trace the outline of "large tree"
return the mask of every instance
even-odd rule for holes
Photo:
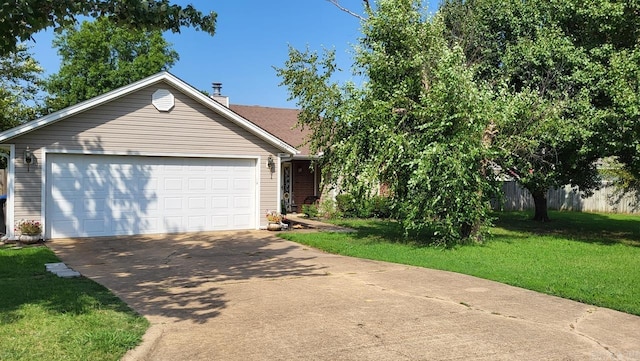
[[[603,94],[611,104],[606,116],[607,121],[602,123],[598,133],[609,134],[608,139],[601,143],[606,153],[615,156],[618,163],[623,165],[619,168],[615,167],[612,172],[620,189],[624,192],[633,192],[640,202],[640,45],[632,49],[623,49],[610,56],[610,66],[607,76],[602,79],[604,89]]]
[[[574,0],[553,1],[543,0],[446,0],[441,9],[450,43],[463,46],[469,66],[475,69],[476,79],[491,87],[504,104],[502,123],[497,125],[496,144],[503,147],[498,162],[504,171],[513,176],[533,195],[536,207],[534,219],[547,221],[546,192],[548,188],[571,184],[588,193],[599,185],[599,175],[595,165],[599,158],[617,154],[624,163],[634,163],[633,155],[625,160],[623,150],[637,150],[623,145],[639,134],[628,132],[636,122],[638,97],[630,96],[637,87],[638,57],[633,60],[638,46],[640,4],[636,2],[607,1],[589,2]]]
[[[34,33],[49,27],[53,27],[57,30],[76,25],[78,16],[90,16],[96,18],[107,17],[119,25],[131,28],[139,28],[179,31],[182,26],[192,26],[213,35],[215,31],[216,13],[205,15],[190,5],[184,7],[173,4],[168,0],[33,0],[29,1],[19,0],[5,0],[0,5],[0,56],[15,50],[18,42],[30,39]]]
[[[15,51],[4,56],[0,57],[0,131],[14,127],[39,115],[40,106],[39,101],[39,95],[41,91],[41,77],[43,70],[29,52],[27,48],[23,43],[17,47]]]
[[[480,239],[482,226],[487,222],[488,201],[492,194],[487,169],[493,135],[487,115],[493,113],[487,92],[474,84],[472,72],[466,67],[461,48],[449,47],[444,37],[441,21],[427,17],[427,11],[418,0],[379,0],[362,23],[363,36],[357,49],[354,71],[367,80],[361,88],[349,83],[341,85],[332,82],[332,76],[336,69],[332,51],[320,56],[315,52],[290,49],[289,59],[278,73],[301,109],[300,125],[312,129],[311,149],[324,153],[321,159],[324,179],[357,197],[366,197],[380,183],[387,185],[395,213],[408,231],[430,231],[434,240],[447,243]]]
[[[46,83],[46,90],[51,94],[47,101],[50,111],[55,111],[110,91],[171,67],[179,57],[164,38],[159,30],[147,31],[120,27],[108,19],[104,18],[89,22],[85,21],[79,28],[71,28],[56,37],[53,42],[62,59],[60,71],[49,78]]]

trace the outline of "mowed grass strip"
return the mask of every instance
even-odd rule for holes
[[[0,251],[0,360],[119,360],[127,351],[140,343],[143,335],[148,327],[148,321],[136,313],[104,287],[84,277],[66,279],[60,278],[45,270],[45,263],[60,262],[55,256],[52,251],[45,247],[27,247],[20,249],[5,245]]]
[[[519,212],[497,213],[496,226],[491,229],[491,235],[484,244],[454,247],[448,249],[425,246],[425,240],[417,238],[405,240],[397,222],[378,220],[337,220],[332,223],[356,229],[355,233],[282,233],[281,237],[332,253],[456,272],[475,276],[599,306],[610,308],[640,316],[640,216],[561,212],[550,212],[552,222],[544,223],[532,222],[530,214]]]

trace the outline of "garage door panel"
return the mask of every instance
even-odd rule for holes
[[[235,179],[234,183],[233,184],[233,189],[236,191],[244,191],[248,192],[250,191],[252,182],[248,179]]]
[[[140,217],[138,222],[134,225],[131,225],[130,229],[127,234],[139,234],[152,233],[160,227],[160,219],[157,217]]]
[[[83,199],[82,206],[82,212],[90,217],[94,217],[100,215],[98,216],[104,217],[106,208],[105,207],[107,202],[106,198],[95,198],[93,199]]]
[[[188,209],[191,210],[204,210],[208,207],[207,206],[206,198],[202,197],[190,197],[188,200]]]
[[[166,178],[164,182],[164,190],[167,191],[182,191],[183,189],[183,179],[181,178]]]
[[[55,177],[65,178],[65,177],[74,179],[77,177],[82,175],[76,166],[72,164],[65,164],[63,165],[53,164],[51,168],[51,174]]]
[[[111,233],[111,235],[126,235],[141,234],[145,232],[141,231],[144,229],[142,224],[139,223],[135,225],[125,220],[122,221],[112,222],[108,233]],[[97,234],[93,236],[98,236]]]
[[[84,179],[91,179],[99,182],[106,178],[109,174],[109,169],[108,165],[94,164],[88,164],[86,170],[84,171],[86,178]]]
[[[147,197],[148,201],[144,203],[141,207],[145,214],[157,214],[160,209],[158,201],[153,198],[148,199]]]
[[[56,225],[55,227],[56,231],[62,234],[74,234],[79,227],[78,226],[78,222],[74,220],[65,219],[61,220],[55,220],[54,218],[53,223],[54,221]]]
[[[59,177],[54,180],[60,183],[60,186],[56,188],[57,191],[62,192],[75,192],[81,189],[82,185],[77,181],[75,177]]]
[[[249,220],[251,216],[250,214],[235,214],[233,217],[235,227],[240,228],[248,227],[249,223]]]
[[[158,185],[158,179],[147,176],[143,176],[136,179],[138,189],[143,190],[154,190],[154,192]]]
[[[181,197],[167,197],[165,198],[164,199],[164,210],[167,211],[173,212],[177,210],[181,210],[185,208],[183,203],[184,199]]]
[[[188,171],[193,174],[198,174],[198,173],[202,174],[206,173],[211,170],[209,169],[212,167],[204,166],[200,166],[196,165],[188,168]]]
[[[245,229],[255,228],[256,201],[255,160],[121,156],[101,156],[52,154],[48,158],[48,181],[46,213],[48,237],[66,237],[157,233],[214,230]]]
[[[204,216],[189,216],[187,219],[189,232],[190,231],[203,231],[207,229],[206,217]]]
[[[241,196],[239,197],[234,197],[233,204],[235,208],[246,208],[250,207],[251,203],[251,198],[247,196]]]
[[[53,216],[53,219],[66,219],[76,213],[83,208],[83,203],[82,205],[83,199],[63,198],[53,206],[50,215]],[[75,193],[66,193],[70,196],[74,196],[77,194]],[[58,192],[58,194],[63,195],[64,193]]]
[[[212,213],[216,215],[222,214],[226,214],[227,213],[230,206],[229,198],[227,197],[214,197],[212,201],[213,206],[212,207]]]
[[[140,202],[130,198],[125,198],[115,197],[106,201],[108,208],[110,212],[117,216],[121,213],[124,213],[128,216],[135,215],[138,208],[140,204],[144,204],[144,202]]]
[[[229,222],[229,216],[227,215],[218,215],[212,217],[212,223],[215,231],[216,230],[224,230],[232,228]]]
[[[167,216],[163,218],[165,230],[170,233],[175,232],[181,232],[188,231],[188,229],[184,223],[183,221],[183,217],[181,216]]]
[[[72,191],[75,192],[83,192],[85,197],[98,198],[106,198],[110,197],[111,193],[107,190],[103,189],[104,185],[96,185],[92,183],[87,182],[83,182],[83,185]]]
[[[164,170],[167,172],[180,173],[184,172],[183,166],[181,164],[177,164],[175,165],[166,165],[164,166]]]
[[[105,213],[105,218],[112,222],[120,223],[124,224],[133,222],[133,221],[141,218],[138,212],[129,210],[115,209],[111,209],[110,211]]]
[[[229,189],[228,180],[229,179],[224,179],[216,178],[214,179],[213,180],[212,189],[216,191],[226,191]]]
[[[205,192],[207,188],[207,182],[206,178],[202,177],[203,178],[190,178],[188,183],[188,187],[187,190],[191,192]]]
[[[104,219],[101,217],[98,219],[88,219],[88,218],[83,220],[83,227],[86,231],[88,236],[96,235],[100,235],[104,233],[108,229]]]

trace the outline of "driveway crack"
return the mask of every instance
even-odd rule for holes
[[[545,323],[517,316],[503,314],[499,312],[481,308],[464,301],[456,302],[452,299],[430,296],[432,295],[424,295],[420,296],[391,289],[386,289],[382,286],[371,283],[367,283],[367,285],[380,288],[384,290],[393,292],[411,297],[422,297],[428,299],[446,303],[453,303],[466,308],[471,311],[479,312],[492,315],[493,316],[531,324],[542,325],[540,326],[548,327],[549,326]],[[580,323],[584,321],[598,311],[598,307],[590,307],[577,317],[575,321],[569,325],[571,330],[567,331],[577,335],[591,343],[596,345],[604,350],[613,359],[619,359],[614,352],[611,351],[609,347],[593,337],[583,333],[577,329]]]
[[[171,259],[178,251],[175,250],[172,252],[164,258],[162,263],[164,264],[168,264],[171,260]]]
[[[612,359],[619,359],[616,354],[616,353],[611,351],[608,346],[605,345],[594,337],[588,335],[583,333],[578,330],[579,325],[584,321],[589,318],[599,310],[597,307],[590,307],[575,319],[574,323],[570,323],[569,327],[571,331],[579,336],[588,340],[597,345],[607,352]]]

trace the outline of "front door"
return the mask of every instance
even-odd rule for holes
[[[287,162],[282,164],[282,191],[281,189],[282,198],[283,212],[292,212],[292,200],[293,202],[292,193],[292,176],[291,172],[292,168],[291,162]]]

